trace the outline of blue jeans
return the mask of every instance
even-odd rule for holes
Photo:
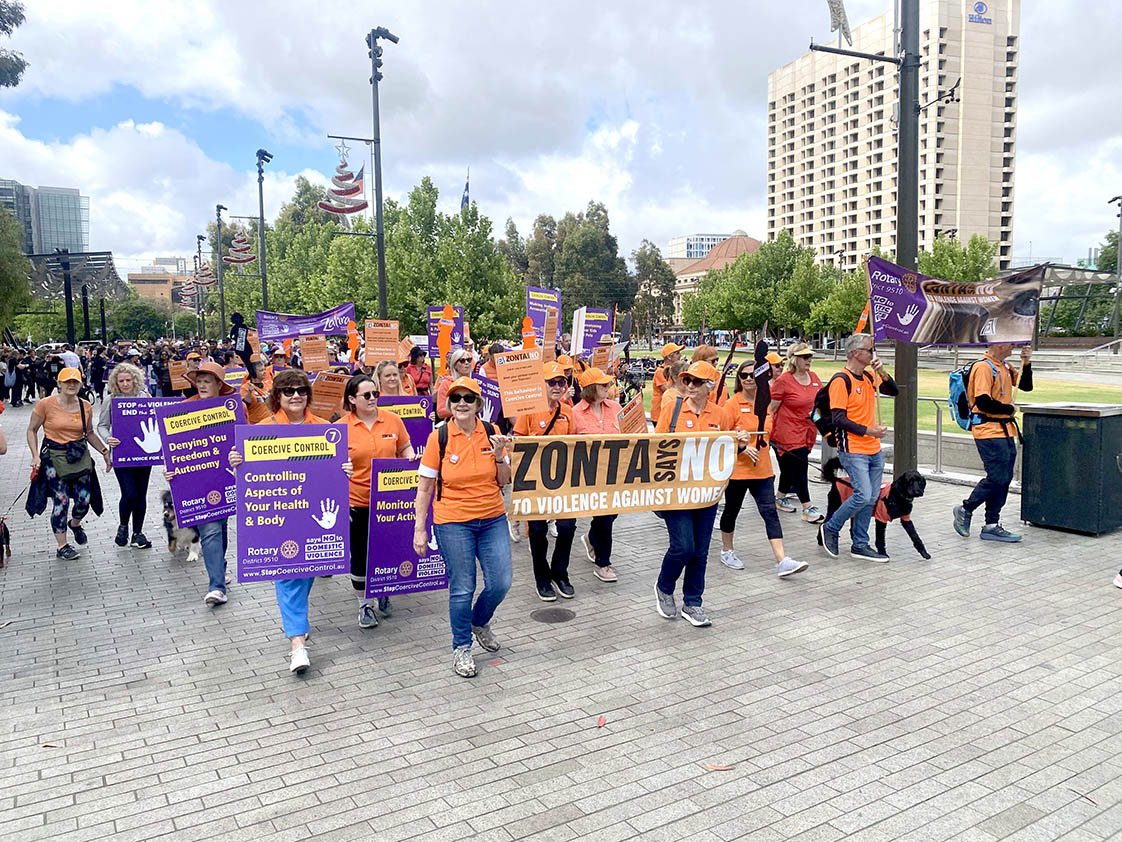
[[[227,517],[212,521],[197,524],[204,563],[209,578],[208,591],[226,592],[225,578],[227,565],[225,555],[227,548]]]
[[[857,454],[839,451],[837,455],[843,467],[849,475],[853,493],[826,522],[825,529],[838,534],[846,522],[852,518],[851,531],[853,548],[869,547],[868,527],[879,495],[883,475],[884,461],[883,450],[873,454]]]
[[[449,610],[454,649],[472,645],[472,627],[486,626],[512,585],[512,560],[506,514],[491,518],[433,525],[435,537],[447,567],[449,582]],[[472,603],[476,585],[476,558],[483,572],[484,587],[474,605]]]
[[[703,508],[679,511],[665,511],[660,513],[669,533],[669,547],[664,557],[657,583],[658,588],[663,594],[673,595],[679,577],[683,578],[682,586],[683,604],[691,606],[701,606],[704,588],[707,557],[717,511],[717,504]]]
[[[1011,437],[976,439],[975,443],[987,475],[979,482],[970,495],[963,503],[963,507],[970,513],[985,504],[985,523],[989,525],[999,523],[1001,509],[1006,502],[1009,486],[1013,478],[1016,459],[1016,440]]]
[[[276,597],[285,636],[289,638],[307,634],[310,630],[308,618],[309,597],[315,578],[311,577],[305,579],[277,580],[275,584]]]

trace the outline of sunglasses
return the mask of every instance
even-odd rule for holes
[[[477,399],[476,395],[469,393],[456,393],[448,395],[448,401],[453,404],[460,403],[474,404]]]
[[[708,381],[692,377],[692,376],[685,375],[680,378],[680,382],[685,386],[690,387],[702,384],[708,382]]]
[[[372,400],[376,399],[378,395],[377,391],[372,390],[360,393],[356,393],[355,397],[359,399],[368,400]]]
[[[753,374],[751,370],[739,373],[738,378],[742,380],[753,380]]]
[[[568,381],[564,378],[556,378],[546,381],[546,382],[549,387],[565,387],[568,385]]]
[[[308,397],[310,394],[310,388],[303,386],[298,387],[284,387],[279,390],[281,394],[287,397],[292,397],[296,395],[299,395],[303,397]]]

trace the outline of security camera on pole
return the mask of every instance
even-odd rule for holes
[[[387,289],[386,285],[382,193],[379,106],[379,93],[378,82],[383,78],[379,69],[383,63],[381,59],[383,48],[377,43],[379,39],[385,39],[396,44],[400,40],[383,26],[370,31],[366,38],[372,69],[371,81],[372,89],[372,146],[374,162],[376,235],[379,290],[379,318],[387,319]]]

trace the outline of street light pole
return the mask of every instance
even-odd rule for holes
[[[259,214],[258,218],[259,230],[259,252],[258,256],[262,287],[262,310],[268,310],[266,266],[265,241],[265,228],[263,202],[263,164],[271,162],[273,156],[264,149],[258,149],[256,153],[257,163],[259,194]]]
[[[67,327],[68,344],[76,345],[76,338],[72,294],[71,269],[68,248],[56,248],[55,253],[59,255],[60,266],[63,274],[64,298]]]
[[[89,303],[87,283],[83,282],[81,286],[82,305],[83,313],[84,332],[83,339],[87,341],[90,340]]]
[[[222,238],[222,228],[221,211],[227,209],[223,204],[216,204],[216,230],[217,280],[219,297],[220,319],[220,331],[227,331],[226,322],[224,296]]]
[[[374,161],[376,238],[379,292],[379,318],[388,319],[387,289],[385,267],[384,229],[382,198],[381,151],[380,147],[379,82],[383,77],[379,69],[382,64],[382,47],[377,43],[380,37],[397,44],[399,39],[384,27],[379,27],[370,31],[366,38],[372,69],[371,81],[372,89],[372,146]]]
[[[1119,222],[1118,239],[1116,243],[1116,287],[1114,299],[1112,322],[1114,340],[1118,340],[1120,335],[1120,309],[1122,309],[1122,193],[1108,201],[1110,205],[1118,202],[1119,208],[1118,218]],[[1114,350],[1115,355],[1120,352],[1119,345],[1115,343]]]
[[[896,262],[905,268],[916,271],[918,256],[918,149],[919,115],[918,80],[919,62],[919,0],[900,0],[902,53],[900,59],[897,189],[897,217]],[[895,476],[900,476],[903,472],[916,469],[918,460],[917,404],[918,394],[918,350],[915,344],[897,341],[895,351],[895,372],[899,393],[894,402],[893,440],[894,444],[893,463]]]
[[[204,296],[204,286],[198,284],[197,273],[196,278],[197,310],[200,323],[201,338],[206,339],[206,334]],[[201,246],[206,238],[204,235],[197,235],[198,271],[201,271],[204,264],[201,254]]]

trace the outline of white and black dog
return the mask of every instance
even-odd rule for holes
[[[186,546],[188,549],[187,562],[198,561],[201,557],[201,546],[198,530],[193,527],[182,528],[178,526],[171,493],[168,489],[162,492],[163,522],[167,535],[169,552],[173,554],[182,546]]]
[[[926,479],[916,471],[906,471],[890,483],[882,483],[874,515],[875,523],[875,544],[878,552],[886,555],[885,533],[888,522],[898,519],[911,539],[916,550],[925,560],[931,558],[911,519],[914,501],[924,495],[926,487]],[[832,485],[828,497],[827,521],[841,505],[843,498],[848,499],[852,491],[848,478],[837,476],[841,465],[839,458],[833,457],[822,466],[822,478]]]

